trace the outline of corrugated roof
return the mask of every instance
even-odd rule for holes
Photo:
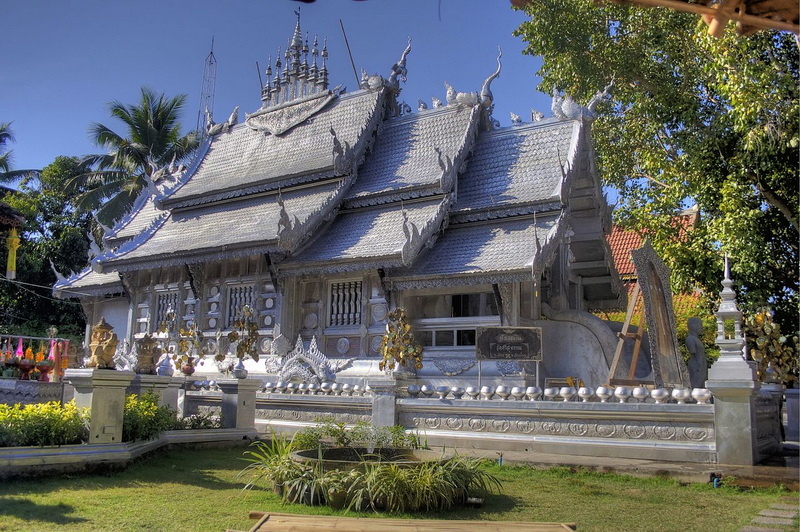
[[[372,151],[359,171],[357,180],[348,194],[348,199],[362,198],[383,193],[398,193],[406,189],[425,187],[439,187],[443,172],[439,161],[451,160],[451,164],[465,156],[474,139],[474,131],[479,115],[477,108],[445,107],[416,113],[406,117],[392,119],[384,123],[379,136]]]
[[[562,179],[562,166],[567,163],[580,126],[578,122],[554,120],[503,129],[490,132],[482,132],[479,136],[465,172],[459,181],[458,196],[454,211],[461,212],[491,208],[503,208],[511,205],[552,201],[559,199]]]

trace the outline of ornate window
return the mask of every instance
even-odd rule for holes
[[[329,315],[329,326],[348,326],[361,324],[361,319],[362,281],[345,281],[343,282],[334,282],[330,284]]]
[[[233,285],[228,287],[227,292],[227,316],[226,327],[231,328],[240,309],[245,305],[253,306],[255,302],[255,284],[248,284],[246,285]]]
[[[179,308],[179,296],[178,291],[161,291],[156,293],[155,316],[155,320],[153,324],[154,329],[157,330],[166,319],[167,312],[171,309],[176,313],[176,318],[180,315]]]

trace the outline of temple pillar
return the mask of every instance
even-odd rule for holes
[[[123,371],[99,369],[67,369],[63,378],[75,388],[74,398],[77,408],[90,408],[91,418],[89,432],[89,443],[120,443],[122,439],[122,429],[125,398],[125,391],[136,375],[131,371]]]
[[[255,429],[255,421],[256,393],[263,385],[260,379],[226,379],[216,381],[223,394],[221,409],[222,428]]]

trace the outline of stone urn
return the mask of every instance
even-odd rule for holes
[[[189,356],[186,360],[181,362],[180,369],[181,373],[187,376],[190,376],[194,374],[196,370],[194,362],[195,357]]]
[[[236,364],[235,364],[232,372],[234,377],[238,379],[247,379],[248,372],[244,366],[242,358],[239,358]]]

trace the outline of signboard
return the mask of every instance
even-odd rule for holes
[[[503,360],[542,361],[541,327],[478,327],[476,331],[476,360]]]

